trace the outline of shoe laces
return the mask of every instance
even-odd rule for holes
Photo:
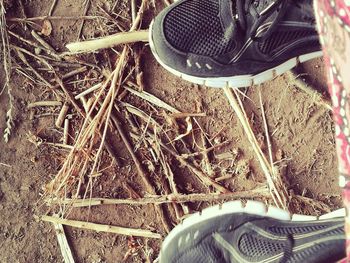
[[[255,21],[249,33],[249,37],[254,40],[263,40],[270,36],[274,30],[277,24],[281,19],[287,10],[286,6],[291,0],[274,0],[270,1],[252,0],[236,0],[236,16],[237,22],[239,26],[242,31],[246,31],[247,27],[247,15],[252,4],[257,8],[260,4],[264,4],[267,6],[263,10],[256,14],[254,18]],[[264,32],[259,32],[260,27],[266,20],[272,16],[272,15],[276,15],[275,16],[267,30],[262,31]]]

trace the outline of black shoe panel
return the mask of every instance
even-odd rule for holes
[[[232,7],[229,8],[231,1],[217,0],[182,0],[172,5],[159,14],[153,24],[151,35],[153,51],[161,62],[168,67],[180,73],[196,77],[207,78],[228,77],[246,75],[255,75],[275,67],[292,58],[320,50],[311,4],[303,5],[290,4],[290,9],[284,16],[272,32],[265,33],[269,30],[269,22],[260,26],[257,31],[266,35],[258,40],[250,40],[249,35],[249,30],[243,31],[239,29],[233,17]],[[247,23],[253,24],[248,19],[254,19],[248,15]]]

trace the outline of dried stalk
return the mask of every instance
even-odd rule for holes
[[[85,0],[84,3],[84,9],[83,14],[84,16],[87,15],[88,10],[90,6],[91,0]],[[85,25],[85,20],[82,20],[79,28],[78,35],[77,39],[79,40],[82,32],[83,31],[84,23]]]
[[[38,102],[29,103],[27,107],[30,109],[30,108],[41,107],[52,107],[61,106],[62,104],[62,102],[58,101],[36,101]]]
[[[98,18],[101,19],[105,18],[101,16],[37,16],[39,17],[21,18],[10,18],[6,19],[7,21],[12,22],[17,22],[21,23],[26,22],[40,21],[47,20],[94,20]]]
[[[269,156],[270,162],[270,167],[274,182],[281,195],[282,198],[284,198],[283,202],[287,205],[288,199],[288,193],[286,188],[282,181],[281,175],[280,174],[275,164],[272,152],[272,146],[267,123],[264,106],[262,102],[262,100],[261,91],[259,87],[259,97],[262,114],[265,132],[268,149]]]
[[[57,239],[60,247],[61,253],[63,257],[65,263],[75,263],[72,252],[68,243],[67,237],[66,237],[64,229],[62,225],[63,224],[54,223],[54,227],[56,232]]]
[[[5,89],[7,89],[7,93],[9,100],[9,104],[8,109],[6,113],[6,127],[3,134],[4,141],[7,143],[11,134],[13,125],[13,111],[14,107],[13,103],[14,99],[12,93],[12,89],[10,83],[11,69],[11,65],[10,48],[8,35],[5,15],[6,11],[5,9],[3,0],[0,0],[0,33],[1,41],[0,45],[2,50],[3,65],[5,73],[5,82],[3,87],[0,91],[0,97]]]
[[[288,71],[287,74],[289,78],[296,87],[303,91],[307,94],[312,97],[313,101],[318,105],[322,106],[328,110],[333,111],[333,109],[331,103],[324,98],[322,94],[312,87],[309,85],[311,84],[304,82],[293,68],[292,70]]]
[[[57,204],[62,205],[72,205],[76,207],[84,207],[102,205],[120,205],[124,204],[131,205],[144,205],[153,204],[176,203],[188,203],[203,202],[224,201],[245,199],[266,198],[270,198],[269,189],[264,186],[252,190],[244,191],[239,191],[231,193],[221,194],[214,194],[210,193],[200,194],[181,194],[159,195],[153,195],[147,196],[143,198],[131,199],[115,199],[97,198],[93,198],[89,200],[77,199],[53,200],[46,200],[49,205]]]
[[[43,221],[48,222],[65,225],[73,227],[101,232],[116,233],[114,234],[133,236],[144,237],[148,238],[161,239],[162,237],[161,235],[147,230],[128,228],[114,226],[108,225],[98,224],[87,222],[64,219],[59,218],[50,216],[42,216],[41,219]]]
[[[49,11],[48,16],[52,16],[53,12],[58,0],[53,0],[53,1],[50,7]]]
[[[86,155],[92,147],[91,141],[93,143],[97,136],[101,136],[99,130],[104,121],[103,117],[111,98],[112,92],[110,89],[101,107],[93,119],[92,116],[93,112],[97,104],[97,102],[107,88],[108,85],[121,68],[125,58],[125,53],[123,53],[119,60],[117,67],[107,79],[96,97],[96,99],[90,110],[86,115],[80,133],[76,139],[75,144],[66,159],[62,167],[54,179],[46,186],[46,195],[60,196],[62,192],[68,185],[70,181],[70,184],[75,183],[70,180],[75,178],[74,173],[76,169],[78,172],[78,178],[85,176],[86,171],[89,160]]]
[[[110,48],[122,44],[127,44],[137,42],[148,42],[148,37],[149,33],[145,30],[140,31],[130,32],[124,32],[97,39],[80,42],[71,43],[66,45],[70,52],[75,53],[89,52],[93,52],[101,49]]]
[[[241,123],[251,145],[256,155],[261,166],[265,176],[273,199],[276,206],[280,208],[287,209],[287,200],[286,196],[282,195],[281,194],[281,189],[277,189],[273,176],[272,167],[270,167],[269,163],[266,158],[262,151],[252,130],[245,112],[243,108],[242,102],[240,101],[238,95],[234,96],[231,89],[225,86],[224,91],[233,109],[236,113]],[[284,195],[284,190],[282,192]]]
[[[69,120],[67,117],[64,121],[64,126],[63,139],[63,143],[64,145],[68,145],[69,135]]]
[[[188,161],[184,159],[173,150],[163,143],[163,142],[159,141],[160,146],[167,152],[171,154],[180,164],[186,167],[197,176],[197,177],[204,185],[208,187],[212,186],[213,187],[217,190],[222,193],[231,193],[231,191],[217,183],[207,175]],[[151,144],[154,143],[153,138],[152,140],[153,135],[149,132],[147,132],[149,138],[146,138]]]
[[[55,49],[42,38],[38,33],[33,30],[32,29],[31,33],[34,38],[45,48],[45,50],[48,54],[54,56],[56,60],[61,61],[62,59],[57,53]]]
[[[156,193],[141,163],[138,158],[135,154],[132,146],[117,117],[115,115],[113,116],[112,117],[112,121],[123,141],[127,149],[135,164],[138,174],[143,181],[147,191],[151,194],[155,195]],[[156,205],[155,207],[156,211],[160,218],[167,233],[169,233],[171,228],[170,227],[167,221],[166,221],[164,212],[161,207]]]
[[[159,107],[167,110],[173,113],[177,114],[181,114],[181,112],[153,95],[145,91],[140,92],[128,87],[124,87],[125,89],[134,95],[139,97]]]
[[[75,96],[76,101],[77,100],[80,99],[80,98],[85,96],[95,91],[100,88],[103,84],[104,83],[99,83],[95,85],[86,90],[79,94]]]

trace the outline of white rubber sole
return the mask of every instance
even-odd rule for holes
[[[181,223],[174,228],[164,240],[162,246],[162,250],[166,250],[169,245],[176,236],[180,233],[189,229],[195,225],[214,218],[226,215],[237,213],[244,213],[261,216],[268,217],[275,219],[286,221],[301,222],[305,222],[312,223],[311,221],[318,223],[319,220],[323,220],[332,219],[340,217],[345,217],[346,213],[345,208],[339,209],[327,214],[323,215],[319,217],[295,214],[291,214],[284,210],[274,207],[266,207],[263,203],[255,201],[249,201],[244,204],[242,201],[230,201],[222,204],[207,208],[200,212],[193,214],[187,218]],[[195,239],[198,233],[194,233],[192,237],[189,231],[188,234],[184,240]],[[160,257],[163,255],[160,253]]]
[[[156,52],[152,37],[152,30],[154,21],[152,21],[150,26],[149,35],[150,48],[158,63],[160,64],[167,70],[173,74],[183,79],[196,84],[203,85],[210,87],[218,88],[229,87],[239,88],[248,87],[255,85],[261,84],[278,76],[286,72],[295,67],[299,64],[322,56],[323,55],[322,51],[313,52],[296,57],[292,58],[278,66],[255,75],[244,75],[228,77],[204,78],[192,76],[178,71],[164,64]]]

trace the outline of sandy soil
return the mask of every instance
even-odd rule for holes
[[[10,142],[6,144],[0,139],[0,262],[62,262],[61,256],[52,225],[38,221],[34,218],[47,210],[40,199],[41,188],[54,177],[61,165],[66,152],[47,146],[36,146],[28,141],[27,134],[30,132],[50,141],[58,136],[54,131],[55,115],[31,119],[26,104],[43,98],[43,90],[29,83],[27,79],[20,76],[14,76],[12,83],[15,99],[15,125]],[[244,99],[245,108],[253,124],[255,132],[263,140],[264,136],[258,90],[261,90],[273,146],[274,154],[285,157],[285,182],[289,190],[326,203],[333,210],[341,204],[339,190],[337,184],[337,164],[333,133],[332,114],[327,109],[316,105],[311,97],[295,87],[287,75],[283,75],[259,87],[252,87],[246,90],[246,94],[250,99]],[[231,150],[238,153],[236,161],[238,172],[223,183],[235,190],[248,190],[265,181],[259,165],[238,121],[228,103],[222,90],[196,86],[181,80],[165,71],[153,58],[147,46],[141,60],[144,69],[146,90],[183,112],[197,112],[198,105],[202,106],[201,110],[208,115],[197,119],[210,138],[219,133],[221,141],[230,139],[231,143],[219,151],[225,152]],[[155,259],[159,248],[159,242],[110,234],[79,230],[67,227],[67,235],[77,262],[121,262],[133,242],[138,249],[125,262],[145,262],[146,258]],[[76,210],[70,215],[70,219],[87,220],[91,222],[139,228],[145,228],[163,233],[152,206],[136,207],[126,206],[102,206]],[[144,189],[133,164],[118,135],[112,138],[119,155],[123,158],[123,167],[111,169],[97,180],[96,195],[105,198],[128,197],[128,193],[122,185],[127,181],[139,194],[144,194]],[[58,50],[62,51],[65,43],[76,40],[78,22],[62,20],[53,22],[53,33],[47,40]],[[312,84],[323,92],[326,88],[322,60],[317,59],[297,69],[301,73],[307,73]],[[175,167],[176,172],[175,176],[181,192],[204,192],[203,187],[182,167]],[[59,1],[53,15],[76,16],[82,14],[82,0],[77,1]],[[27,16],[31,17],[47,14],[51,1],[24,1]],[[0,130],[3,131],[5,126],[5,114],[8,106],[7,97],[3,95],[0,99]],[[96,36],[93,22],[87,22],[83,32],[86,38]],[[321,211],[305,206],[300,208],[307,214],[317,214]],[[15,5],[9,12],[9,16],[22,16]],[[94,0],[92,10],[96,10],[97,4],[111,5],[113,1],[105,2]],[[117,10],[125,9],[128,13],[128,7],[121,2]],[[136,98],[128,95],[127,100],[139,104]],[[157,12],[163,7],[157,6]]]

